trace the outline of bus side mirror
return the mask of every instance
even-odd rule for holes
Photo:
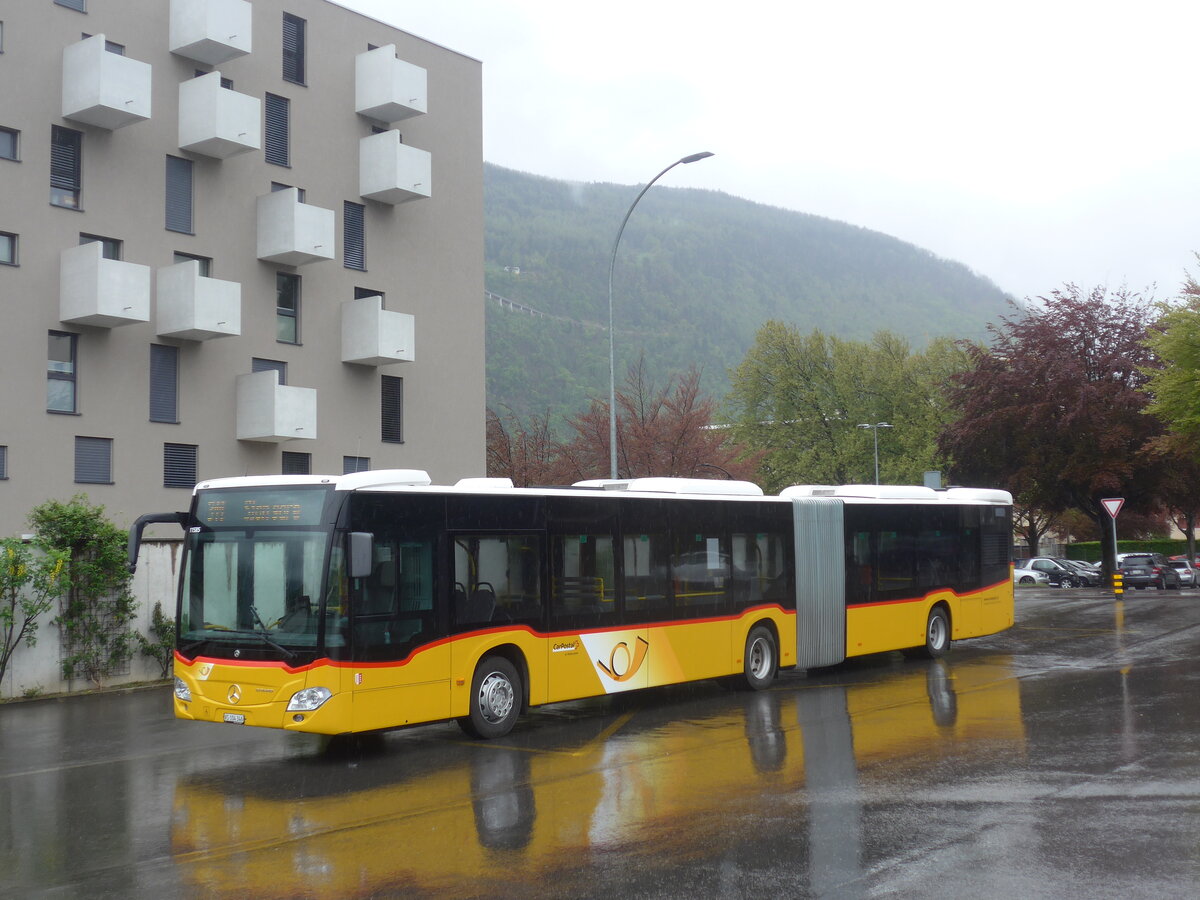
[[[373,566],[373,534],[368,532],[350,532],[349,537],[349,577],[354,578],[365,578],[371,574]]]

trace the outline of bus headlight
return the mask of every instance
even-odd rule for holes
[[[300,691],[293,695],[287,707],[287,711],[312,711],[317,709],[332,696],[332,692],[327,688],[323,687],[312,687]]]
[[[181,678],[175,676],[174,681],[174,693],[176,698],[185,702],[191,702],[192,696],[189,687]]]

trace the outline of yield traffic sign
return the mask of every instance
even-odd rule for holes
[[[1107,498],[1100,501],[1109,514],[1111,518],[1115,520],[1125,501],[1124,498]]]

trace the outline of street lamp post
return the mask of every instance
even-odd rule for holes
[[[871,429],[874,437],[874,455],[875,477],[875,484],[879,485],[880,481],[879,474],[878,434],[878,428],[893,428],[891,424],[883,422],[873,424],[867,423],[856,425],[861,429]]]
[[[611,257],[608,284],[610,396],[610,459],[611,479],[616,480],[618,476],[615,393],[615,356],[613,302],[613,276],[618,248],[625,226],[638,203],[651,186],[671,169],[680,164],[689,164],[713,156],[713,153],[705,151],[684,157],[667,166],[649,181],[633,201],[625,215],[615,239]]]

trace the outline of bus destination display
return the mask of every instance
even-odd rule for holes
[[[327,492],[323,490],[291,490],[252,490],[203,492],[198,496],[196,516],[204,526],[227,526],[318,525]]]

